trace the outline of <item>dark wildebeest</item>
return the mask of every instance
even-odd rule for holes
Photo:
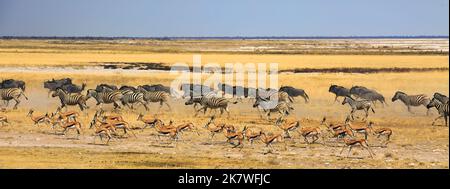
[[[25,91],[25,82],[21,80],[7,79],[8,80],[3,80],[0,84],[0,88],[6,89],[9,88],[19,88],[23,90],[21,91]]]
[[[109,91],[107,92],[118,90],[118,87],[114,85],[104,84],[99,84],[101,85],[97,85],[95,91],[98,92],[105,92]]]
[[[86,83],[82,83],[82,85],[80,86],[73,84],[66,84],[60,87],[63,90],[67,93],[71,94],[74,93],[80,94],[83,90],[84,92],[85,86],[86,88]]]
[[[171,91],[170,87],[165,86],[161,84],[158,84],[154,85],[141,85],[138,87],[140,87],[144,89],[147,91],[151,92],[162,91],[168,93],[172,92]]]
[[[289,96],[293,97],[297,97],[300,96],[304,98],[306,104],[307,102],[308,104],[309,98],[309,97],[306,92],[302,89],[298,89],[290,86],[282,86],[279,90],[279,91],[283,91],[289,94]]]
[[[375,102],[378,101],[384,106],[384,105],[388,105],[387,104],[383,95],[382,95],[376,91],[362,86],[353,86],[350,90],[350,94],[355,96],[356,98],[360,98],[371,101],[375,106]]]
[[[55,79],[49,80],[44,82],[44,88],[49,89],[48,94],[49,96],[52,91],[56,91],[57,88],[61,88],[64,85],[68,84],[72,84],[72,80],[69,78],[65,78],[56,80]]]
[[[239,86],[232,86],[227,84],[219,83],[218,86],[219,90],[223,92],[223,94],[228,94],[239,99],[246,98],[255,98],[257,93],[257,90],[258,89],[249,87],[250,88]]]
[[[330,92],[336,95],[334,103],[335,102],[336,102],[338,97],[350,97],[351,99],[351,95],[349,89],[346,88],[342,86],[335,85],[331,85],[329,88],[329,92]]]
[[[351,95],[356,96],[354,97],[359,98],[361,94],[368,93],[368,92],[372,92],[374,91],[363,86],[353,86],[349,89],[351,90],[349,91]]]
[[[118,89],[122,91],[129,90],[135,92],[137,92],[137,88],[133,87],[134,86],[123,85]]]

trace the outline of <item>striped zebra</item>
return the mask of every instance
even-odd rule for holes
[[[200,101],[200,105],[202,105],[202,108],[198,109],[195,114],[194,116],[197,116],[200,111],[203,110],[205,114],[208,108],[212,110],[215,110],[220,109],[221,115],[226,111],[228,115],[228,117],[230,117],[230,113],[228,108],[228,104],[230,103],[235,104],[239,103],[236,101],[233,102],[226,98],[222,97],[211,97],[203,96],[198,100]],[[188,105],[193,104],[193,99],[195,98],[191,98],[188,102],[185,103],[185,105]]]
[[[434,93],[433,98],[435,98],[442,103],[444,103],[444,104],[449,102],[449,98],[447,96],[440,93],[436,93],[438,92]]]
[[[153,102],[159,102],[160,104],[158,111],[160,110],[163,105],[165,103],[171,112],[171,107],[168,103],[168,102],[170,95],[170,94],[164,91],[148,91],[146,90],[142,87],[138,87],[138,91],[142,93],[143,93],[144,100],[148,103]]]
[[[448,124],[449,110],[449,103],[441,103],[438,99],[434,98],[433,98],[427,106],[427,108],[430,108],[435,107],[438,111],[440,115],[440,116],[435,119],[432,124],[433,125],[435,124],[436,120],[440,119],[440,118],[444,117],[445,122],[445,126],[449,125]]]
[[[399,91],[397,91],[394,95],[392,99],[392,102],[399,100],[403,102],[407,107],[409,112],[413,113],[411,110],[411,106],[421,106],[421,105],[425,107],[430,103],[430,99],[427,96],[423,94],[417,95],[407,95],[406,93]],[[427,115],[429,115],[429,111],[430,109],[427,110]]]
[[[28,98],[25,94],[22,89],[18,88],[9,88],[5,89],[0,89],[0,94],[1,100],[7,101],[6,102],[6,106],[8,106],[10,100],[14,100],[16,103],[13,109],[17,109],[18,104],[21,102],[19,98],[22,96],[24,96],[27,101],[28,99]]]
[[[121,101],[122,105],[126,106],[132,109],[134,109],[133,104],[135,103],[139,103],[143,105],[145,108],[147,112],[149,109],[147,105],[145,100],[144,99],[144,94],[141,92],[129,92],[129,91],[124,93],[122,90],[123,97],[122,95]],[[131,107],[130,105],[131,103]]]
[[[255,101],[253,105],[254,108],[258,108],[259,114],[260,112],[260,117],[262,117],[261,110],[262,109],[266,115],[266,119],[270,121],[270,114],[276,112],[280,114],[280,117],[277,119],[281,121],[285,116],[289,115],[292,110],[294,110],[294,109],[288,102],[282,101],[276,101],[264,99],[258,96]]]
[[[221,97],[221,94],[218,94],[217,91],[208,91],[210,92],[206,92],[201,95],[197,96],[191,96],[191,97],[187,102],[186,100],[185,105],[193,105],[195,111],[199,110],[196,107],[200,105],[201,107],[201,103],[202,97],[210,98],[215,97]],[[206,110],[203,112],[206,113]]]
[[[123,94],[119,91],[117,90],[113,91],[109,91],[105,90],[104,92],[99,92],[93,89],[89,89],[87,92],[86,98],[88,98],[86,100],[92,97],[97,101],[97,106],[103,104],[108,104],[113,103],[114,107],[114,109],[120,108],[121,109],[120,103],[123,96]]]
[[[83,111],[86,109],[88,109],[88,106],[86,104],[86,96],[85,96],[81,94],[73,93],[69,94],[67,93],[63,90],[59,88],[55,91],[53,92],[52,97],[54,97],[58,96],[60,100],[61,104],[60,108],[66,107],[67,110],[67,106],[74,106],[78,105],[81,111]]]
[[[364,110],[365,112],[365,117],[367,120],[367,118],[369,114],[369,110],[371,110],[374,114],[375,112],[372,106],[373,104],[368,100],[354,100],[354,99],[349,97],[345,97],[342,103],[342,105],[349,104],[349,105],[351,108],[351,113],[350,111],[351,117],[354,121],[354,112],[358,110]]]

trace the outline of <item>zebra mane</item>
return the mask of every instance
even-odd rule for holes
[[[350,99],[353,101],[354,101],[356,100],[351,97],[347,96],[344,97]]]
[[[62,94],[67,94],[67,92],[61,88],[59,87],[55,89],[55,93],[56,91],[60,91],[64,93]]]
[[[435,96],[446,97],[446,95],[444,95],[438,92],[436,92],[436,94],[435,92],[433,96]]]
[[[398,91],[394,94],[400,94],[407,95],[407,94],[401,91]]]

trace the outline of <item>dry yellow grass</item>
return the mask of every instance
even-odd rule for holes
[[[227,63],[267,63],[277,63],[280,70],[300,68],[332,68],[353,67],[376,68],[390,68],[394,67],[403,68],[448,68],[448,56],[393,55],[388,56],[380,55],[250,55],[228,54],[202,54],[202,64],[212,63],[216,63],[223,66]],[[147,53],[143,54],[109,53],[95,53],[83,52],[81,53],[0,53],[0,65],[7,66],[78,66],[95,65],[95,62],[138,62],[161,63],[169,65],[176,63],[184,63],[192,65],[194,54],[188,53]]]

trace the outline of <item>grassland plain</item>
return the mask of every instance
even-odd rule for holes
[[[378,138],[369,135],[369,141],[376,155],[374,159],[368,158],[368,153],[360,149],[355,150],[350,158],[340,157],[341,144],[327,140],[311,145],[306,144],[298,134],[293,132],[293,139],[286,139],[286,147],[281,143],[275,145],[276,152],[266,154],[267,150],[262,143],[245,144],[243,149],[234,149],[226,143],[224,136],[220,133],[212,142],[203,126],[209,120],[207,115],[192,116],[192,107],[183,105],[184,100],[174,99],[169,103],[174,107],[172,113],[165,109],[156,115],[153,111],[157,108],[156,104],[151,104],[151,116],[157,116],[165,121],[172,120],[176,123],[193,122],[201,135],[189,132],[182,134],[182,140],[176,143],[166,140],[158,141],[154,129],[136,130],[137,138],[130,137],[113,141],[107,146],[93,143],[93,131],[87,128],[94,113],[93,107],[88,112],[88,116],[82,116],[83,132],[80,140],[73,139],[74,133],[69,131],[68,137],[56,134],[46,126],[35,126],[25,116],[30,108],[34,108],[38,113],[53,112],[59,104],[58,100],[47,96],[47,91],[43,89],[43,81],[53,78],[71,77],[78,85],[85,81],[90,89],[99,83],[110,83],[118,85],[133,85],[159,83],[169,85],[177,76],[162,72],[129,71],[117,70],[106,72],[81,69],[77,71],[28,70],[27,67],[44,67],[48,68],[93,65],[103,62],[155,62],[169,65],[178,62],[192,63],[192,52],[174,52],[167,51],[157,52],[133,51],[133,48],[146,48],[139,45],[130,48],[116,44],[106,46],[86,41],[79,45],[89,44],[90,48],[82,50],[83,46],[61,43],[47,47],[43,41],[17,41],[0,42],[0,79],[12,78],[24,80],[27,84],[28,101],[23,100],[19,110],[9,110],[3,114],[7,115],[11,123],[0,127],[0,168],[448,168],[449,156],[449,135],[448,127],[430,125],[437,114],[436,110],[429,116],[425,115],[425,107],[412,108],[415,114],[408,113],[405,106],[399,102],[391,103],[390,99],[396,90],[400,90],[412,94],[426,94],[430,96],[436,91],[448,95],[449,87],[449,71],[362,74],[348,73],[309,73],[305,74],[283,73],[278,76],[280,85],[288,85],[305,89],[312,101],[306,105],[300,98],[296,100],[294,113],[287,119],[300,119],[302,126],[319,126],[320,120],[324,115],[335,121],[342,121],[350,108],[333,102],[334,96],[327,91],[330,84],[336,84],[345,86],[362,85],[375,89],[384,95],[388,101],[389,106],[385,107],[377,106],[376,113],[369,118],[376,123],[376,127],[390,127],[394,132],[392,140],[387,147],[382,147]],[[360,67],[381,68],[403,67],[408,68],[448,68],[448,55],[322,55],[296,54],[279,54],[213,53],[209,52],[202,55],[202,63],[214,62],[223,65],[227,63],[279,63],[279,69]],[[274,133],[282,132],[271,123],[259,118],[258,113],[251,106],[251,102],[245,101],[231,106],[231,118],[222,117],[219,121],[227,121],[241,129],[245,126],[258,128]],[[140,107],[139,110],[122,112],[125,120],[131,123],[132,127],[142,127],[142,123],[136,121],[137,115],[144,110]],[[93,100],[88,100],[88,106],[95,107]],[[187,42],[178,43],[184,50]]]

